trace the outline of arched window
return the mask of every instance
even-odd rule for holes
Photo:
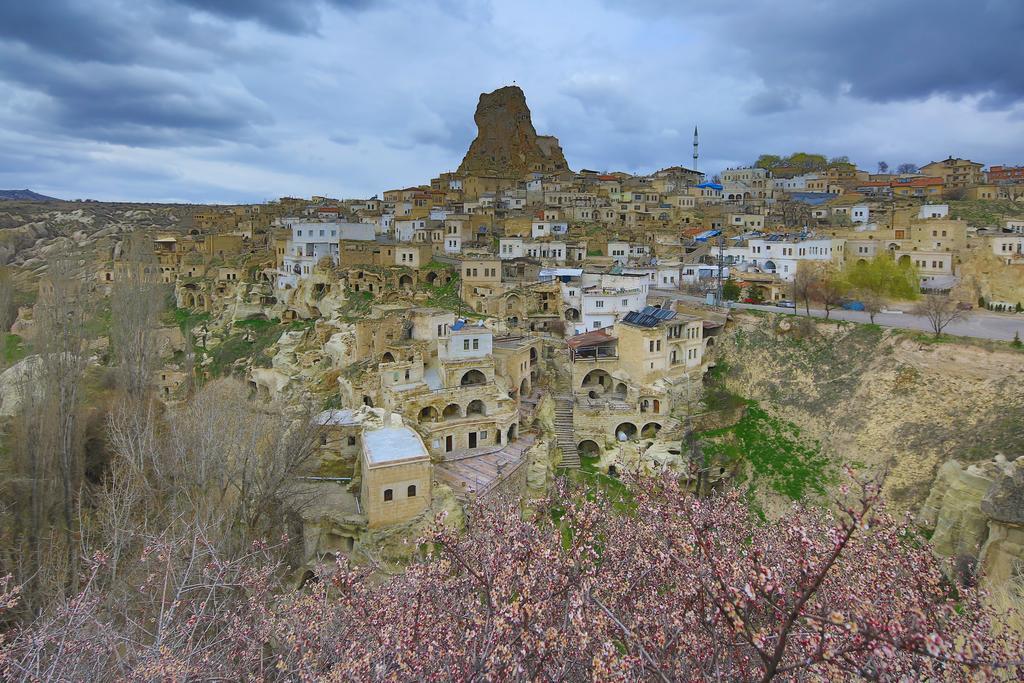
[[[407,488],[407,497],[412,498],[412,497],[416,497],[416,489],[417,489],[416,485],[409,485]]]
[[[386,503],[393,500],[393,489],[385,489],[383,495],[383,499]]]

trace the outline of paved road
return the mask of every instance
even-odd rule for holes
[[[945,327],[944,333],[952,335],[1011,341],[1016,331],[1024,339],[1024,314],[998,314],[985,311],[971,311],[968,319],[954,322]],[[917,330],[932,332],[932,327],[927,318],[909,313],[890,313],[876,313],[875,324],[887,327]],[[839,310],[833,310],[830,315],[831,319],[846,320],[866,323],[871,321],[866,312]],[[652,289],[653,294],[696,303],[704,303],[704,298],[684,294],[674,290]],[[734,308],[759,310],[774,312],[790,312],[804,314],[802,306],[798,310],[780,308],[772,305],[757,305],[736,303]],[[824,317],[826,313],[822,310],[811,308],[811,316]]]

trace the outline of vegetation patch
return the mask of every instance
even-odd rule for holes
[[[793,500],[803,500],[808,493],[826,494],[826,486],[833,478],[829,460],[821,451],[820,444],[803,437],[799,428],[791,422],[771,416],[755,401],[749,401],[745,415],[732,426],[700,433],[701,447],[709,460],[736,465],[749,464],[752,477],[751,486],[762,479],[776,492]]]
[[[4,355],[4,364],[8,366],[18,362],[26,356],[29,352],[21,336],[8,332],[5,336],[3,349]]]

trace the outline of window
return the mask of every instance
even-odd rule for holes
[[[655,348],[655,343],[653,340],[649,341],[649,352],[654,352]]]
[[[596,300],[595,303],[595,308],[603,308],[604,306],[604,301],[602,300]]]
[[[350,446],[354,446],[356,443],[356,437],[354,436],[348,436],[347,440],[347,444]]]
[[[326,445],[328,440],[327,434],[325,433],[324,433],[320,435],[320,444],[322,445]]]
[[[478,350],[479,348],[479,340],[475,337],[472,341],[472,346],[474,350]]]
[[[383,495],[383,499],[386,503],[393,500],[393,489],[384,489]]]
[[[465,339],[464,342],[464,350],[469,350],[470,348],[470,343],[469,339]]]
[[[417,491],[415,490],[417,489],[416,485],[409,485],[407,488],[407,497],[411,498],[416,496]]]

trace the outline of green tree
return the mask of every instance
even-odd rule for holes
[[[861,293],[869,293],[878,297],[905,300],[916,300],[919,295],[919,277],[916,267],[909,262],[897,263],[888,253],[878,255],[874,259],[849,262],[843,272],[843,279],[855,290]]]
[[[723,284],[723,299],[730,301],[735,301],[740,297],[741,291],[740,287],[732,278],[728,278]]]

